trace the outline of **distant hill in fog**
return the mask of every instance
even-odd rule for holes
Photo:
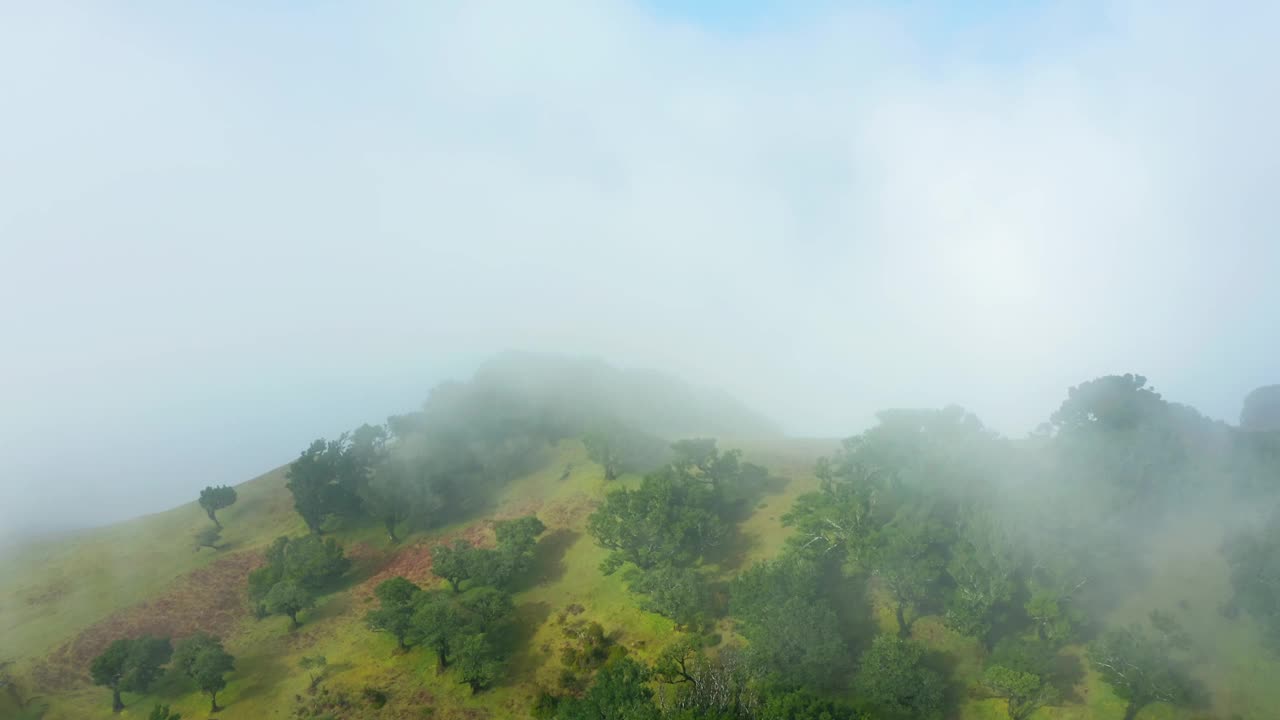
[[[610,416],[639,430],[670,438],[700,435],[728,437],[764,437],[782,434],[779,426],[723,391],[694,385],[670,375],[652,370],[617,368],[598,359],[512,351],[501,354],[480,366],[472,381],[473,385],[514,390],[529,397],[533,402],[567,406],[567,410],[584,417]]]

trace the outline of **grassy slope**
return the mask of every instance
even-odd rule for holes
[[[19,553],[7,553],[0,561],[0,658],[33,657],[49,650],[72,633],[151,596],[188,573],[222,556],[206,549],[195,553],[191,540],[194,530],[209,522],[204,513],[194,502],[168,511],[30,546]],[[281,534],[296,532],[302,527],[283,488],[283,468],[238,486],[238,503],[218,513],[225,527],[223,554],[256,549]]]
[[[409,538],[392,550],[374,527],[339,534],[357,560],[353,581],[302,617],[303,627],[291,633],[282,617],[255,621],[240,607],[226,635],[227,648],[238,658],[237,670],[219,700],[226,708],[217,718],[287,718],[308,680],[296,663],[304,655],[325,654],[331,664],[327,685],[348,691],[359,709],[339,717],[418,718],[523,718],[539,686],[553,687],[559,672],[560,612],[572,602],[587,608],[582,617],[599,621],[638,656],[649,659],[675,631],[667,620],[636,610],[618,577],[603,577],[595,568],[604,555],[583,532],[585,517],[606,487],[578,443],[563,443],[543,469],[508,486],[491,515]],[[221,514],[231,547],[220,554],[191,552],[187,538],[206,520],[194,505],[35,547],[17,560],[0,560],[0,654],[29,662],[46,654],[94,623],[110,623],[114,612],[166,592],[178,598],[189,573],[262,546],[279,534],[301,532],[279,470],[240,486],[240,503]],[[476,697],[449,672],[437,676],[430,654],[420,650],[397,656],[392,638],[366,631],[359,620],[370,604],[370,588],[387,575],[402,574],[424,585],[436,582],[429,574],[429,547],[441,538],[463,535],[481,542],[491,541],[490,519],[536,512],[550,528],[539,548],[538,570],[515,599],[520,621],[506,681]],[[1222,586],[1189,581],[1185,573],[1221,572],[1218,558],[1206,553],[1181,574],[1174,565],[1156,571],[1147,594],[1116,613],[1121,620],[1153,602],[1164,608],[1184,595],[1192,595],[1183,614],[1194,634],[1215,648],[1204,676],[1214,684],[1220,717],[1269,718],[1280,699],[1267,677],[1277,669],[1262,652],[1246,621],[1227,622],[1215,613]],[[813,458],[834,448],[833,442],[779,441],[746,445],[749,457],[790,481],[762,500],[742,526],[730,565],[740,565],[776,554],[788,535],[780,520],[796,496],[817,486],[811,472]],[[948,632],[934,616],[918,620],[913,634],[933,648],[963,687],[981,672],[981,649],[972,641]],[[1075,691],[1079,703],[1037,712],[1035,720],[1119,719],[1124,705],[1087,671]],[[177,680],[165,679],[148,698],[125,696],[130,707],[119,717],[143,717],[154,702],[170,703],[187,718],[208,718],[208,702]],[[80,681],[50,699],[48,719],[110,717],[107,691]],[[964,720],[1004,718],[1002,701],[966,698],[960,716]],[[388,690],[391,702],[380,712],[367,711],[357,695],[367,684]],[[1140,715],[1141,720],[1185,720],[1190,714],[1154,706]],[[889,631],[895,622],[883,602],[875,602],[874,621]],[[0,717],[19,717],[0,695]],[[571,463],[572,471],[562,480],[562,470]],[[155,612],[173,611],[164,602]]]

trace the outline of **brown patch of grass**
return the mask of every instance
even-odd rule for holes
[[[179,638],[201,631],[220,636],[228,633],[248,613],[244,591],[248,573],[262,563],[261,552],[242,552],[225,557],[185,575],[154,599],[116,612],[86,629],[33,665],[31,675],[41,692],[52,692],[67,689],[86,679],[90,662],[117,639],[145,635]]]
[[[474,524],[452,534],[428,540],[421,540],[397,550],[389,561],[353,590],[353,596],[359,602],[364,602],[373,597],[373,589],[382,582],[398,575],[420,586],[426,586],[434,583],[437,579],[431,572],[432,564],[432,549],[438,545],[451,543],[458,539],[464,539],[477,547],[488,547],[493,544],[492,521],[482,521]]]
[[[547,509],[542,518],[544,522],[550,526],[561,527],[574,527],[580,525],[586,517],[597,509],[601,503],[599,499],[584,494],[580,494],[568,500],[555,504]]]
[[[540,509],[544,506],[544,501],[536,499],[532,499],[523,502],[517,505],[506,507],[493,516],[492,521],[511,519],[532,515],[536,515]]]

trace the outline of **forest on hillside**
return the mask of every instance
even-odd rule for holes
[[[626,627],[607,627],[582,606],[570,604],[553,620],[562,629],[552,682],[541,681],[521,712],[542,719],[620,718],[750,720],[957,718],[968,702],[997,699],[1003,716],[1024,720],[1085,703],[1079,692],[1087,674],[1112,693],[1115,717],[1132,720],[1160,708],[1188,717],[1216,717],[1214,653],[1201,631],[1185,627],[1193,594],[1153,594],[1148,586],[1154,568],[1176,563],[1189,546],[1210,550],[1227,568],[1228,600],[1212,610],[1223,623],[1253,623],[1270,653],[1280,656],[1280,432],[1273,390],[1250,395],[1240,427],[1213,421],[1158,394],[1140,374],[1101,377],[1076,385],[1034,434],[1004,438],[963,408],[885,410],[871,429],[846,439],[812,467],[817,483],[780,511],[787,538],[772,557],[741,563],[742,527],[787,480],[712,436],[682,437],[676,429],[706,428],[728,437],[776,436],[776,428],[729,401],[627,403],[629,377],[595,366],[592,374],[539,359],[523,374],[509,357],[468,382],[442,386],[416,411],[310,444],[288,468],[285,485],[306,532],[276,539],[243,590],[257,622],[287,616],[289,633],[306,622],[322,597],[340,590],[353,565],[343,539],[352,529],[378,527],[388,548],[463,518],[485,516],[503,486],[543,466],[558,443],[579,440],[604,487],[581,528],[603,555],[598,567],[574,569],[619,581],[637,610],[665,618],[674,632],[643,652],[617,640]],[[530,628],[521,628],[520,593],[537,583],[537,555],[549,528],[536,512],[493,522],[491,541],[463,537],[431,548],[430,578],[385,577],[361,622],[404,658],[430,658],[424,677],[449,677],[479,697],[510,681]],[[120,710],[123,692],[143,693],[167,671],[208,696],[213,710],[236,665],[219,638],[200,634],[177,641],[147,636],[119,638],[86,669]],[[324,682],[325,657],[306,657],[313,683],[294,709],[295,718],[377,717],[389,689],[366,687],[361,696]],[[234,488],[209,487],[199,500],[210,521],[194,544],[218,551],[219,512],[238,503]],[[938,632],[975,647],[976,666],[961,671]]]
[[[1196,665],[1206,657],[1178,620],[1186,597],[1162,597],[1131,623],[1108,623],[1114,609],[1140,593],[1158,556],[1180,552],[1160,544],[1169,531],[1193,534],[1192,542],[1216,544],[1230,569],[1232,600],[1216,610],[1228,619],[1245,612],[1260,627],[1270,652],[1280,651],[1280,515],[1276,510],[1280,447],[1274,413],[1257,393],[1250,398],[1245,429],[1210,421],[1191,408],[1166,401],[1140,375],[1106,376],[1076,386],[1033,436],[1015,441],[999,436],[962,408],[885,411],[874,428],[846,440],[838,453],[816,464],[821,490],[800,496],[783,519],[792,530],[785,551],[728,579],[726,604],[717,606],[699,567],[710,562],[733,523],[732,494],[750,491],[759,474],[707,445],[675,444],[676,459],[632,489],[614,491],[591,519],[590,532],[612,551],[602,573],[624,567],[638,602],[677,621],[686,633],[649,666],[619,658],[607,663],[583,691],[546,695],[537,709],[541,717],[818,718],[940,718],[952,716],[963,697],[1001,697],[1009,718],[1024,720],[1043,707],[1079,703],[1073,686],[1088,665],[1123,703],[1122,717],[1131,720],[1154,704],[1210,713],[1213,692]],[[949,630],[978,641],[985,653],[982,675],[970,686],[959,686],[937,651],[913,637],[913,622],[925,615],[938,615]],[[895,631],[879,632],[859,618],[875,598],[892,612]],[[742,644],[704,641],[716,615],[727,615]],[[1082,655],[1063,652],[1083,645]]]

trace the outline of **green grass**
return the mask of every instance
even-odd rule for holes
[[[295,632],[282,617],[255,620],[241,607],[223,637],[238,666],[219,698],[222,719],[288,718],[310,681],[297,664],[303,655],[326,655],[330,665],[325,685],[349,694],[356,708],[340,718],[525,718],[538,689],[557,687],[564,609],[572,603],[585,608],[580,618],[598,621],[638,658],[651,659],[676,633],[669,620],[638,610],[619,576],[605,577],[597,569],[605,554],[584,532],[585,518],[609,488],[578,442],[565,442],[550,452],[541,469],[508,485],[486,512],[451,526],[404,538],[391,548],[378,526],[352,528],[336,533],[357,561],[350,585],[324,597]],[[240,502],[221,513],[230,547],[221,553],[193,552],[188,538],[207,520],[195,504],[33,547],[19,556],[0,559],[0,652],[26,668],[86,630],[141,602],[189,590],[192,574],[244,551],[256,551],[278,535],[302,533],[279,470],[239,486]],[[423,585],[439,585],[422,564],[434,542],[460,535],[491,542],[491,519],[535,512],[549,527],[539,546],[536,567],[514,598],[519,621],[510,642],[509,671],[496,687],[473,696],[451,670],[438,675],[433,655],[421,649],[397,654],[394,639],[363,627],[371,586],[389,573],[402,573]],[[1270,680],[1279,668],[1257,641],[1257,629],[1248,620],[1225,620],[1216,610],[1226,594],[1225,568],[1209,541],[1163,550],[1142,593],[1115,611],[1114,622],[1139,617],[1154,606],[1177,612],[1206,654],[1199,666],[1215,697],[1214,717],[1270,718],[1280,706],[1280,688]],[[773,441],[747,444],[747,459],[767,465],[781,480],[754,504],[723,567],[714,568],[724,579],[752,562],[777,555],[789,534],[781,519],[796,497],[817,487],[812,460],[835,449],[832,441]],[[983,651],[977,642],[948,631],[937,616],[917,618],[911,633],[947,671],[961,704],[958,720],[994,720],[1005,717],[1004,701],[968,696],[982,671]],[[1077,659],[1083,671],[1071,704],[1039,710],[1033,720],[1104,720],[1121,717],[1125,706],[1088,670],[1078,646],[1064,652]],[[122,718],[144,718],[155,702],[168,703],[186,718],[208,718],[208,699],[177,678],[167,677],[147,697],[128,696]],[[50,697],[46,720],[110,717],[108,691],[80,681]],[[896,632],[893,614],[872,584],[870,621],[882,631]],[[1141,713],[1140,720],[1191,720],[1193,713],[1155,705]],[[371,711],[358,696],[365,686],[386,690],[390,701],[382,711]],[[9,699],[0,694],[0,718],[21,718]],[[626,476],[616,484],[633,485],[640,479]],[[726,638],[733,638],[727,623],[721,624]],[[850,593],[865,592],[851,583]]]
[[[298,532],[302,526],[283,487],[283,468],[238,486],[239,502],[218,514],[225,528],[223,535],[224,550],[195,552],[191,539],[194,531],[210,522],[195,502],[161,513],[32,545],[0,559],[0,659],[29,658],[45,653],[77,631],[105,618],[116,610],[142,602],[188,573],[226,555],[260,547],[281,534]]]
[[[1169,530],[1153,537],[1149,543],[1148,577],[1143,592],[1128,599],[1114,611],[1108,621],[1118,624],[1142,621],[1153,608],[1171,612],[1189,633],[1197,653],[1195,669],[1198,676],[1212,691],[1212,713],[1217,717],[1268,718],[1280,716],[1280,663],[1261,642],[1263,629],[1243,612],[1237,619],[1227,619],[1220,611],[1231,595],[1229,570],[1218,549],[1223,539],[1217,521],[1191,516],[1170,523]],[[1161,715],[1153,713],[1150,718],[1181,717],[1172,713]],[[1207,510],[1205,515],[1215,515],[1217,511]]]
[[[596,568],[604,554],[581,530],[586,517],[606,489],[598,468],[588,462],[579,443],[564,443],[540,470],[507,486],[493,509],[497,517],[537,512],[550,527],[540,546],[537,572],[515,599],[524,632],[511,658],[512,678],[475,697],[450,671],[437,676],[433,657],[421,650],[396,655],[394,640],[363,628],[369,580],[324,597],[318,607],[302,616],[303,626],[291,633],[284,618],[253,619],[246,614],[225,638],[227,649],[237,657],[237,669],[219,698],[223,718],[286,717],[310,681],[296,665],[303,655],[325,654],[331,664],[328,683],[356,697],[365,685],[387,689],[391,701],[379,717],[434,706],[436,718],[467,717],[477,711],[501,717],[523,717],[540,684],[551,687],[558,676],[561,631],[554,617],[571,602],[588,608],[581,617],[599,621],[641,657],[651,656],[673,629],[668,620],[636,610],[618,577],[603,577]],[[81,577],[81,584],[71,583],[57,596],[55,612],[35,614],[18,602],[6,602],[4,618],[16,626],[34,619],[44,621],[20,635],[5,635],[6,651],[29,660],[119,609],[144,600],[182,580],[185,574],[215,560],[213,552],[192,553],[186,539],[207,518],[193,505],[41,547],[4,567],[2,578],[27,577],[26,585],[4,588],[4,598],[21,598],[34,587],[47,586],[65,576]],[[280,472],[241,485],[238,505],[220,514],[234,551],[261,547],[278,535],[304,531],[292,512]],[[354,574],[389,561],[397,551],[425,554],[434,540],[461,533],[491,535],[482,517],[420,535],[410,535],[392,550],[378,527],[362,527],[336,533],[349,550],[361,559]],[[166,678],[146,697],[124,696],[129,707],[118,717],[142,717],[158,701],[191,718],[208,715],[208,697],[194,693],[179,678]],[[46,719],[110,716],[106,691],[83,683],[52,698]],[[86,580],[84,569],[103,562],[109,552],[109,568],[131,568],[115,577],[104,571]],[[114,588],[97,603],[94,594],[127,582],[129,588]],[[253,537],[234,528],[258,528]],[[639,478],[623,477],[621,484],[637,483]],[[567,478],[560,479],[568,464],[574,468]]]

